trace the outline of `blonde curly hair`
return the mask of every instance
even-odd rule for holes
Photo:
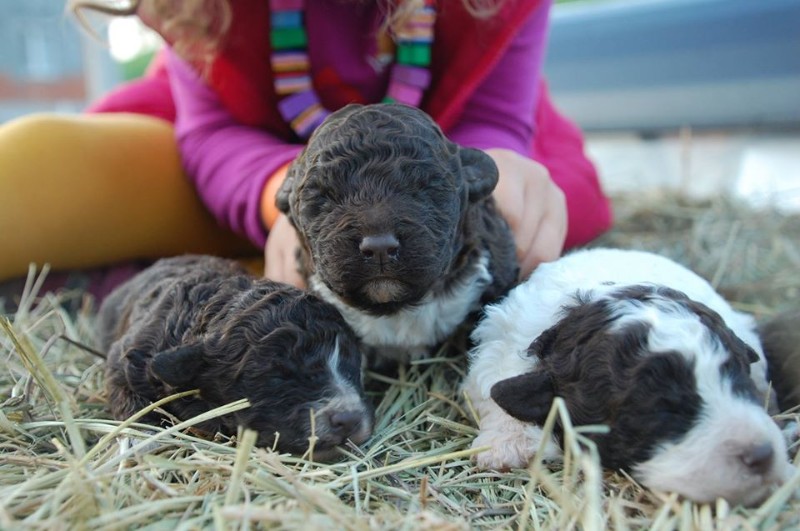
[[[90,28],[85,16],[87,10],[114,16],[130,16],[137,15],[170,42],[176,53],[189,61],[209,65],[222,46],[231,21],[231,9],[228,0],[127,0],[123,2],[103,0],[68,0],[68,7],[85,27]]]
[[[222,48],[231,20],[230,0],[68,0],[68,7],[87,28],[84,9],[114,16],[127,16],[138,15],[170,42],[174,50],[182,57],[193,62],[209,65],[218,51]],[[422,4],[424,0],[400,0],[396,3],[389,0],[371,0],[380,2],[387,13],[385,27],[392,30],[402,25],[410,14]],[[497,12],[503,0],[462,0],[466,10],[477,18],[489,18]]]

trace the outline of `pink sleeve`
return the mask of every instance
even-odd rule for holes
[[[553,180],[563,191],[567,202],[568,228],[565,249],[586,244],[610,228],[613,222],[613,214],[610,201],[603,192],[596,168],[586,155],[582,136],[579,128],[559,113],[550,100],[546,84],[542,82],[540,86],[539,97],[536,113],[536,121],[538,132],[534,139],[533,145],[532,158],[542,164],[548,169]]]
[[[506,148],[527,156],[530,152],[531,143],[534,133],[534,112],[545,48],[549,13],[551,0],[544,0],[531,14],[491,72],[470,97],[457,123],[446,132],[450,139],[461,145],[483,149],[494,148]]]
[[[85,112],[94,113],[127,112],[147,115],[173,122],[175,118],[175,110],[170,87],[170,82],[159,53],[154,59],[144,76],[120,85],[89,106]]]
[[[204,203],[222,225],[246,237],[259,247],[263,247],[267,233],[262,223],[260,206],[261,194],[268,179],[282,166],[295,158],[304,146],[287,143],[259,129],[240,124],[230,115],[214,92],[189,65],[170,52],[166,57],[176,109],[176,133],[184,167]]]
[[[565,193],[568,213],[568,231],[565,245],[566,249],[587,243],[611,227],[612,221],[611,205],[602,190],[595,166],[586,156],[583,138],[579,128],[558,113],[550,100],[541,72],[546,44],[548,20],[551,1],[546,0],[533,12],[491,73],[470,98],[460,119],[447,133],[449,138],[462,145],[483,149],[494,148],[509,149],[542,163],[548,170],[554,182]]]

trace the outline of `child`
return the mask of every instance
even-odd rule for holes
[[[542,261],[557,258],[563,249],[587,242],[611,226],[611,212],[592,165],[584,155],[581,134],[553,108],[541,76],[550,0],[501,1],[455,0],[304,0],[137,0],[128,11],[161,34],[169,44],[144,78],[118,88],[80,117],[29,117],[0,127],[0,196],[16,198],[0,215],[0,279],[23,274],[29,262],[48,262],[57,268],[75,268],[189,252],[231,255],[244,250],[239,235],[260,249],[266,244],[267,276],[298,284],[292,256],[296,240],[290,225],[274,210],[274,194],[287,168],[316,124],[329,112],[351,102],[370,103],[389,98],[427,111],[454,142],[486,150],[499,165],[500,181],[494,195],[515,236],[523,276]],[[74,9],[98,5],[72,0]]]

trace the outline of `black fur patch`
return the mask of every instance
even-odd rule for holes
[[[614,294],[617,299],[632,299],[649,302],[659,298],[670,300],[675,302],[685,309],[687,313],[696,315],[711,336],[710,340],[719,342],[721,350],[727,353],[728,358],[720,367],[721,376],[729,381],[735,393],[744,398],[756,400],[757,393],[750,375],[749,365],[759,360],[758,354],[738,337],[725,323],[719,314],[704,304],[691,299],[682,292],[664,286],[650,285],[638,285],[622,289]]]
[[[643,323],[632,324],[613,332],[608,329],[615,323],[614,300],[603,300],[572,307],[560,322],[547,349],[539,353],[543,370],[547,372],[555,383],[556,394],[564,399],[574,425],[604,424],[611,428],[608,434],[591,436],[597,445],[604,467],[626,469],[649,458],[657,444],[681,438],[695,423],[701,407],[701,401],[696,389],[692,367],[681,354],[673,353],[650,354],[646,351],[650,326]]]

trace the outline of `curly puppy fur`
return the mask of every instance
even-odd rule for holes
[[[500,216],[490,195],[499,177],[493,160],[480,150],[461,147],[446,139],[439,127],[421,110],[398,104],[350,105],[331,115],[315,132],[304,150],[290,167],[276,202],[297,230],[301,243],[297,262],[310,287],[341,311],[363,342],[385,356],[399,360],[426,355],[432,347],[448,337],[473,311],[505,294],[516,283],[518,269],[513,238],[505,221]]]
[[[109,353],[106,372],[108,403],[116,419],[125,419],[152,402],[177,392],[199,388],[199,396],[172,401],[163,409],[183,420],[239,399],[248,398],[251,407],[197,426],[204,431],[234,435],[239,425],[258,431],[258,445],[299,454],[307,450],[314,415],[316,442],[314,457],[321,460],[335,455],[335,447],[348,439],[360,444],[371,434],[373,416],[363,394],[361,379],[361,356],[356,337],[336,309],[314,296],[288,286],[253,277],[235,262],[205,256],[184,256],[159,261],[114,291],[101,305],[97,323],[100,345]],[[165,420],[154,413],[143,420],[157,425]]]
[[[606,249],[576,251],[553,263],[541,264],[528,280],[516,288],[500,303],[489,307],[473,335],[476,345],[470,353],[470,368],[465,387],[480,417],[480,432],[473,445],[492,447],[477,456],[479,466],[499,469],[526,466],[542,442],[542,427],[556,395],[564,400],[574,425],[608,425],[609,433],[592,435],[604,467],[627,470],[642,484],[653,489],[676,492],[699,502],[710,502],[721,496],[732,503],[752,504],[760,502],[797,472],[789,461],[783,433],[764,408],[769,393],[765,361],[752,317],[735,311],[705,280],[669,259],[649,253]],[[553,439],[546,441],[543,460],[559,457],[560,428]]]

